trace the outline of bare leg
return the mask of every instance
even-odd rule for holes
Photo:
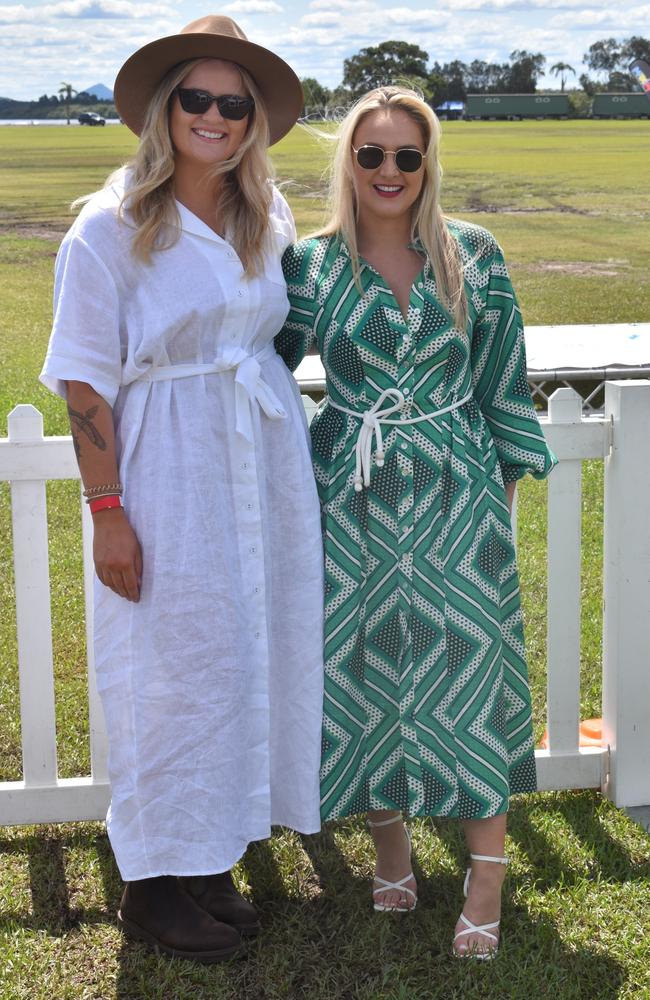
[[[376,874],[386,881],[397,882],[411,871],[410,846],[403,822],[395,822],[384,826],[370,828],[377,853]],[[376,894],[375,899],[390,908],[412,908],[414,904],[414,896],[401,890],[385,889],[387,891]],[[370,823],[380,823],[399,815],[397,811],[383,810],[368,811],[367,818]],[[405,885],[415,893],[418,888],[413,877]],[[375,888],[379,887],[380,883],[375,883]]]
[[[501,909],[501,889],[505,873],[505,865],[482,861],[471,861],[472,874],[470,880],[468,897],[462,910],[470,921],[478,925],[490,923],[500,919]],[[504,857],[506,825],[507,820],[506,813],[487,819],[463,821],[463,828],[468,848],[470,853],[499,857]],[[458,939],[455,945],[456,952],[473,949],[489,950],[490,940],[479,934],[468,934]],[[463,929],[464,925],[459,921],[456,927],[456,933]],[[498,928],[492,931],[498,937]]]

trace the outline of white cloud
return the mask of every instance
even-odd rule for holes
[[[346,12],[350,12],[351,6],[350,0],[311,0],[308,6],[313,10],[340,10]],[[376,4],[371,0],[354,0],[354,11],[376,9]]]
[[[362,0],[358,3],[351,3],[347,0],[312,0],[309,13],[302,16],[297,25],[292,26],[284,36],[277,35],[275,42],[289,44],[293,47],[301,46],[308,42],[320,46],[333,46],[352,55],[355,39],[360,40],[358,48],[375,45],[390,38],[420,44],[418,29],[435,30],[452,23],[453,19],[450,13],[409,7],[394,7],[384,8],[379,0]]]
[[[342,17],[341,12],[323,10],[305,15],[301,18],[301,24],[313,27],[326,27],[333,24],[340,25]]]
[[[43,25],[37,34],[32,26],[22,23],[11,24],[3,28],[2,37],[3,50],[0,71],[0,95],[19,99],[32,99],[43,93],[56,93],[62,79],[68,81],[77,89],[99,82],[111,87],[119,67],[133,51],[155,38],[172,33],[178,26],[166,20],[153,18],[146,21],[139,20],[133,21],[109,20],[102,23],[101,33],[88,32],[82,22],[68,21],[66,25],[57,24]]]
[[[428,9],[420,10],[410,8],[402,7],[390,9],[384,12],[384,16],[388,22],[392,24],[413,27],[439,28],[443,25],[449,24],[452,20],[451,14],[435,10]]]
[[[644,5],[625,12],[621,11],[586,9],[574,14],[562,14],[554,16],[549,23],[559,28],[579,30],[586,30],[596,28],[609,30],[618,36],[628,31],[638,34],[643,30],[642,26],[647,25],[650,21],[650,5]]]
[[[436,9],[444,9],[454,13],[483,11],[488,12],[505,13],[536,10],[542,11],[555,10],[580,10],[585,7],[585,0],[437,0]],[[590,0],[592,6],[599,7],[607,7],[611,5],[610,0]]]
[[[141,19],[162,16],[174,16],[175,10],[171,5],[152,3],[135,3],[130,0],[62,0],[58,3],[45,4],[36,8],[29,8],[23,5],[0,5],[0,24],[28,23],[33,31],[35,12],[45,22],[59,18],[66,19]]]
[[[284,9],[274,0],[233,0],[235,1],[221,8],[222,13],[231,14],[249,14],[280,13]]]
[[[385,7],[381,0],[363,0],[353,3],[348,0],[312,0],[309,11],[287,30],[276,32],[272,42],[281,49],[288,46],[293,53],[304,50],[308,52],[308,46],[317,47],[319,63],[326,49],[340,55],[340,77],[343,59],[366,47],[373,46],[390,39],[403,41],[419,45],[431,54],[438,51],[441,38],[438,32],[444,25],[446,33],[455,22],[450,13],[409,7]],[[461,35],[463,47],[467,35]],[[482,29],[481,38],[486,34]]]

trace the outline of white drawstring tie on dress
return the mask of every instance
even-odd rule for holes
[[[364,487],[369,487],[372,462],[372,445],[373,435],[376,439],[377,449],[375,453],[375,460],[378,467],[383,467],[385,457],[381,426],[383,424],[402,426],[430,420],[459,408],[473,396],[471,390],[467,395],[443,408],[409,419],[388,419],[389,415],[402,408],[406,398],[400,389],[390,387],[383,391],[370,409],[362,413],[345,407],[328,398],[327,402],[336,409],[361,420],[362,424],[358,434],[355,449],[355,474],[353,479],[355,491],[360,492]],[[381,409],[382,405],[388,397],[395,400],[394,404]]]
[[[268,344],[263,350],[252,354],[239,347],[226,345],[212,363],[190,363],[152,367],[142,374],[136,381],[161,381],[198,375],[233,371],[235,383],[235,401],[236,431],[253,442],[252,404],[256,402],[270,420],[286,419],[286,412],[274,392],[261,376],[261,362],[277,355],[272,344]]]
[[[345,411],[363,420],[358,434],[356,446],[356,461],[354,481],[354,487],[356,491],[361,491],[364,485],[369,487],[372,461],[372,450],[373,436],[375,437],[377,449],[375,453],[375,459],[378,467],[383,467],[385,455],[383,449],[383,442],[381,426],[381,420],[400,409],[404,403],[404,394],[396,388],[389,388],[383,391],[370,409],[361,414],[350,410]],[[390,397],[394,400],[394,404],[382,408],[382,404]],[[329,402],[338,409],[344,409],[333,403]]]

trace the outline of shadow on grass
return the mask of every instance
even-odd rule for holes
[[[77,921],[70,911],[70,907],[63,855],[63,846],[61,840],[55,839],[41,840],[35,836],[32,841],[29,851],[29,871],[33,922],[36,927],[55,935],[76,925]]]
[[[116,995],[121,1000],[191,1000],[271,1000],[307,998],[314,1000],[528,1000],[532,997],[568,1000],[616,1000],[625,979],[625,971],[619,962],[592,948],[568,946],[562,942],[552,921],[544,916],[532,920],[528,912],[507,904],[504,909],[504,942],[500,956],[492,963],[459,962],[450,955],[451,931],[461,904],[458,880],[449,877],[426,887],[432,906],[421,906],[407,918],[372,913],[368,897],[368,884],[358,887],[344,899],[316,897],[308,900],[276,895],[262,905],[263,930],[260,939],[251,947],[247,958],[219,966],[201,967],[156,956],[136,945],[122,944]],[[264,885],[255,886],[258,898],[265,896]],[[444,900],[455,899],[450,908]],[[359,901],[352,898],[362,889]]]
[[[31,899],[31,913],[0,911],[0,931],[10,925],[21,927],[27,930],[43,931],[55,937],[77,928],[82,924],[111,923],[111,914],[103,907],[71,907],[65,865],[65,852],[73,847],[101,853],[106,837],[90,834],[59,835],[56,826],[47,826],[27,835],[6,839],[0,838],[0,858],[4,855],[23,856],[27,862]]]
[[[345,856],[338,846],[334,835],[335,825],[327,824],[318,835],[301,837],[302,845],[309,858],[323,895],[326,899],[334,898],[344,905],[347,895],[355,896],[361,891],[366,895],[368,888],[366,880],[354,876]]]
[[[110,844],[108,836],[104,834],[96,837],[95,845],[106,906],[110,915],[116,914],[124,887]]]
[[[601,950],[563,941],[553,920],[538,906],[533,913],[504,899],[502,950],[494,963],[459,962],[450,955],[451,931],[462,906],[461,878],[447,871],[417,871],[420,890],[419,906],[413,914],[400,917],[373,913],[370,903],[370,885],[365,875],[356,874],[345,851],[347,828],[327,826],[321,834],[300,839],[311,865],[298,849],[282,847],[282,870],[276,852],[268,842],[252,844],[241,864],[264,926],[259,940],[249,947],[247,958],[216,966],[202,966],[158,956],[140,945],[120,940],[114,993],[102,1000],[293,1000],[452,1000],[527,1000],[531,997],[568,1000],[616,1000],[627,973],[622,963]],[[59,835],[55,826],[30,834],[0,840],[0,854],[24,856],[31,886],[32,913],[0,913],[0,930],[17,926],[62,937],[88,925],[113,924],[122,886],[105,834]],[[94,877],[104,905],[74,908],[66,874],[66,853],[73,848],[81,849],[96,861]],[[553,880],[561,862],[526,820],[526,808],[516,808],[510,831],[530,858],[543,857],[540,872],[550,863]],[[606,871],[616,869],[626,856],[585,808],[576,821]],[[466,856],[458,824],[435,820],[422,823],[422,835],[432,828],[461,868]],[[314,871],[304,891],[300,881],[293,882],[286,860],[302,871]],[[85,934],[86,962],[92,966],[94,947],[92,934]],[[615,848],[621,855],[613,864],[609,853]],[[567,804],[567,820],[575,814]]]
[[[590,872],[597,871],[603,880],[619,883],[634,878],[650,878],[650,861],[634,862],[621,844],[610,835],[599,815],[604,806],[596,794],[589,791],[582,791],[569,795],[545,795],[542,807],[546,817],[552,814],[571,830],[582,849],[591,854],[588,865]],[[584,878],[585,872],[578,869],[567,870],[566,858],[551,844],[543,829],[538,828],[534,822],[536,806],[518,798],[510,812],[508,834],[517,843],[535,871],[537,888],[542,892],[559,884],[569,886]]]
[[[262,842],[251,846],[242,863],[255,901],[261,913],[263,929],[259,940],[250,948],[247,960],[202,969],[149,954],[142,948],[124,943],[121,950],[117,994],[118,1000],[153,1000],[158,996],[228,1000],[277,1000],[281,998],[323,1000],[525,1000],[531,997],[568,1000],[616,1000],[626,975],[621,963],[597,950],[564,944],[553,921],[546,916],[532,917],[527,910],[505,900],[503,919],[504,943],[498,959],[491,963],[458,962],[450,953],[452,929],[462,905],[461,879],[450,874],[428,877],[414,864],[421,892],[417,911],[407,917],[376,914],[371,909],[369,880],[354,873],[342,848],[345,831],[328,824],[320,834],[300,839],[315,874],[313,894],[308,899],[288,892],[270,845]],[[460,825],[435,820],[435,830],[461,865],[465,855]]]

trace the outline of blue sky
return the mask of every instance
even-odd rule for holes
[[[133,50],[155,38],[174,33],[188,22],[208,12],[228,13],[244,28],[248,37],[279,52],[301,76],[313,76],[330,87],[341,82],[343,60],[363,48],[391,38],[417,43],[429,53],[430,62],[480,59],[503,62],[516,47],[545,53],[549,66],[561,60],[574,66],[578,77],[583,70],[582,57],[589,45],[599,38],[650,34],[650,4],[610,0],[407,0],[231,0],[214,6],[189,0],[175,3],[122,0],[26,0],[22,3],[0,2],[0,96],[24,99],[56,92],[64,79],[78,89],[101,82],[110,87],[122,62]],[[558,86],[553,77],[546,79],[550,86]]]

